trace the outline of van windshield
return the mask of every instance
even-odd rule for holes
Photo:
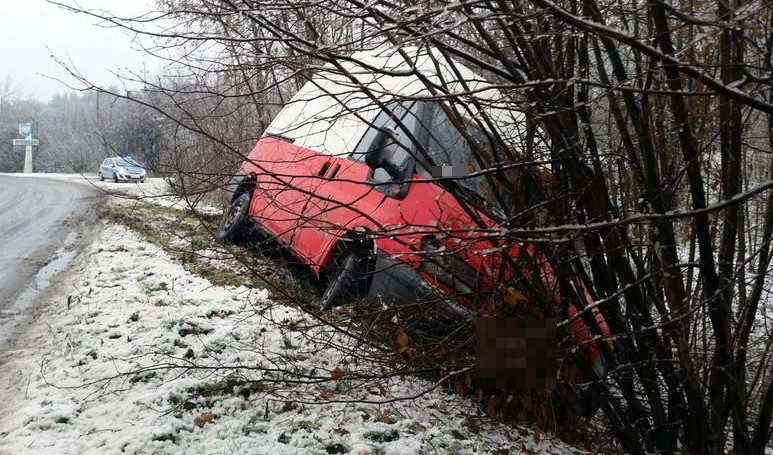
[[[501,168],[497,169],[497,150],[492,139],[472,121],[459,116],[461,123],[454,124],[439,103],[418,101],[391,104],[379,114],[363,137],[352,155],[353,160],[365,161],[366,154],[373,148],[374,140],[386,131],[390,131],[389,137],[397,141],[389,159],[396,168],[408,168],[407,162],[415,163],[415,171],[423,177],[447,188],[495,217],[504,218],[506,210],[511,210],[513,205],[513,184]],[[382,168],[376,168],[370,178],[371,183],[387,184],[394,181],[395,177]],[[391,187],[381,185],[385,192],[389,192]]]

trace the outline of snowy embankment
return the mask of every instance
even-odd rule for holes
[[[484,418],[473,403],[435,388],[426,382],[411,378],[389,379],[339,389],[330,377],[347,375],[347,355],[333,346],[352,346],[352,340],[321,343],[338,337],[300,311],[270,301],[268,291],[243,287],[218,287],[184,269],[157,246],[143,240],[125,226],[108,224],[101,227],[96,241],[61,279],[56,289],[39,307],[33,322],[11,350],[0,357],[0,378],[3,382],[0,413],[0,454],[299,454],[349,453],[354,454],[558,454],[577,453],[571,447],[524,429],[500,425]],[[304,372],[310,377],[327,376],[327,382],[295,384],[285,381],[288,372]],[[147,191],[161,184],[111,186],[104,187]]]

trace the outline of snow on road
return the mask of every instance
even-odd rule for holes
[[[324,331],[300,311],[270,301],[266,290],[241,287],[218,287],[188,272],[156,246],[146,242],[122,225],[103,225],[96,241],[60,280],[57,290],[40,303],[33,323],[13,348],[0,356],[0,455],[36,454],[321,454],[332,453],[369,454],[565,454],[578,452],[559,441],[535,437],[531,431],[498,424],[485,419],[474,404],[438,389],[420,395],[432,385],[412,377],[362,384],[357,388],[337,387],[335,381],[302,385],[282,381],[298,374],[320,377],[347,373],[347,354],[319,341],[338,337],[336,345],[355,343]]]

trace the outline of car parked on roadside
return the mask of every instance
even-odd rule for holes
[[[228,184],[228,206],[216,233],[220,241],[237,243],[256,230],[282,244],[311,268],[327,286],[318,305],[325,310],[355,299],[364,299],[380,305],[432,304],[445,314],[468,315],[504,295],[516,304],[530,293],[525,289],[507,289],[520,278],[538,282],[555,296],[555,305],[563,307],[574,337],[585,342],[595,363],[600,359],[590,332],[609,335],[606,323],[598,310],[589,310],[598,325],[591,330],[578,314],[591,299],[585,291],[574,293],[587,302],[563,303],[551,264],[531,245],[502,242],[507,191],[498,187],[479,158],[499,146],[490,138],[522,134],[525,121],[522,114],[502,105],[503,97],[480,77],[461,65],[449,66],[432,53],[415,51],[409,65],[400,53],[359,53],[339,65],[346,71],[321,71],[284,106],[258,141]],[[465,93],[474,93],[479,102],[462,103]],[[463,94],[450,101],[452,93]]]
[[[120,182],[133,181],[141,183],[145,181],[147,174],[146,169],[131,158],[117,156],[119,157],[111,157],[104,159],[99,168],[98,175],[101,182],[107,179],[111,179],[115,182]]]

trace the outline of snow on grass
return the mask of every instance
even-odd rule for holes
[[[577,451],[555,440],[534,437],[530,430],[502,425],[484,418],[474,404],[415,378],[347,381],[347,375],[368,366],[349,358],[346,349],[363,351],[367,349],[325,327],[297,309],[272,303],[266,290],[241,287],[219,287],[189,273],[155,245],[145,242],[125,226],[106,225],[61,286],[62,293],[43,304],[26,334],[0,360],[0,374],[5,390],[0,408],[0,454],[319,454],[332,453],[369,454],[565,454]],[[340,372],[342,380],[331,380],[332,371]]]

